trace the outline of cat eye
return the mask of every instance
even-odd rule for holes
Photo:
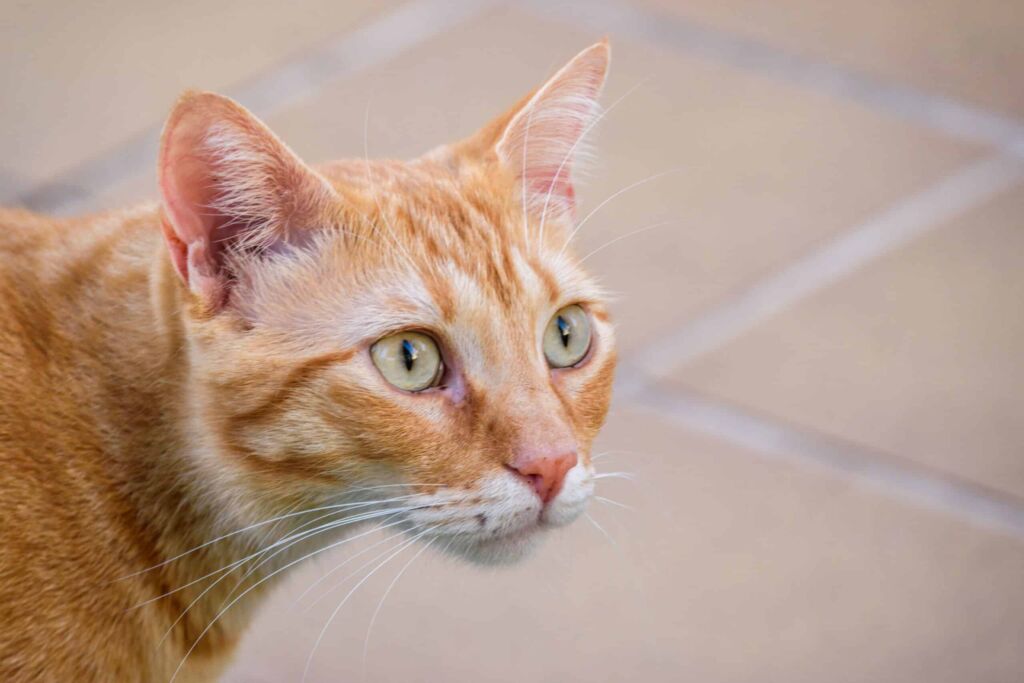
[[[549,365],[556,368],[570,367],[580,362],[587,354],[591,341],[591,332],[589,319],[585,311],[578,305],[570,305],[561,309],[552,317],[543,335],[542,346]]]
[[[418,392],[438,385],[444,373],[444,367],[438,347],[435,341],[425,334],[414,332],[401,332],[383,338],[374,343],[370,350],[373,362],[385,379],[394,386],[405,391]]]

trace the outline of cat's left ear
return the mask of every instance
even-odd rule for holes
[[[232,251],[274,251],[309,238],[304,233],[335,194],[328,182],[305,164],[255,116],[230,99],[210,92],[188,92],[179,99],[165,126],[161,142],[158,173],[162,202],[163,231],[172,263],[191,292],[199,298],[206,309],[215,313],[228,301],[229,289],[237,274],[230,272]]]
[[[605,38],[579,53],[530,96],[481,133],[498,133],[494,149],[500,161],[521,183],[527,210],[538,216],[546,212],[548,217],[561,214],[571,216],[575,213],[575,194],[571,174],[578,163],[583,138],[593,127],[599,115],[598,99],[606,79],[610,60],[610,45]]]

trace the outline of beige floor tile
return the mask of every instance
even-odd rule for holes
[[[639,0],[639,4],[776,46],[790,52],[833,62],[896,82],[967,101],[1011,115],[1024,116],[1024,90],[1019,85],[1020,64],[1024,63],[1024,15],[1019,4],[1000,0],[923,0],[915,2],[822,2],[818,0],[786,0],[778,3],[752,0]]]
[[[186,0],[179,2],[130,2],[123,0],[94,2],[52,1],[7,3],[0,15],[0,89],[4,94],[4,105],[0,110],[0,144],[7,173],[0,177],[0,196],[10,195],[108,149],[160,122],[181,90],[190,87],[221,89],[236,85],[317,42],[339,34],[398,2],[315,0],[303,3],[300,9],[289,3]]]
[[[1024,423],[1021,419],[1021,388],[1024,384],[1024,270],[1019,259],[1024,252],[1024,188],[1016,188],[817,294],[714,353],[680,370],[675,376],[692,387],[810,427],[870,445],[1019,496],[1024,496]]]
[[[592,268],[621,299],[615,310],[623,346],[627,350],[688,318],[759,275],[780,267],[822,240],[843,231],[910,192],[932,183],[977,154],[977,150],[846,103],[708,62],[688,59],[629,41],[616,41],[607,105],[625,96],[607,115],[595,137],[597,162],[582,190],[581,217],[615,191],[648,176],[675,168],[673,173],[624,194],[606,205],[580,232],[578,250],[583,255],[634,230],[667,219],[676,223],[626,238],[593,255]],[[517,99],[569,56],[596,38],[513,10],[493,11],[356,78],[332,82],[321,95],[277,116],[269,122],[299,153],[312,160],[363,155],[364,115],[369,102],[368,150],[372,156],[409,157],[470,132]],[[140,178],[110,194],[119,199],[154,186],[151,178]]]
[[[617,542],[614,547],[584,519],[548,541],[537,557],[511,569],[479,569],[426,554],[402,577],[378,616],[366,658],[366,681],[705,681],[888,681],[1012,681],[1024,665],[1024,601],[1019,580],[1024,570],[1024,544],[894,501],[832,477],[784,464],[675,428],[646,415],[620,411],[600,441],[603,448],[628,450],[599,460],[605,468],[635,470],[640,481],[602,484],[599,492],[636,508],[631,512],[596,502],[591,512]],[[227,681],[296,681],[319,632],[344,591],[307,614],[294,607],[293,598],[345,555],[341,553],[298,572],[261,612]],[[359,680],[367,625],[400,562],[366,582],[339,614],[318,649],[310,681]]]

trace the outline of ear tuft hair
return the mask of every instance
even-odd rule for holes
[[[587,155],[584,145],[585,138],[600,117],[598,99],[606,78],[610,57],[610,47],[606,39],[582,51],[544,84],[511,117],[496,146],[496,151],[503,164],[514,173],[522,184],[525,210],[536,215],[572,215],[575,210],[575,195],[572,176]]]
[[[160,154],[159,175],[164,213],[164,232],[171,258],[184,282],[214,310],[224,303],[231,278],[228,258],[232,253],[273,250],[303,239],[304,217],[311,215],[335,194],[327,182],[304,163],[248,111],[229,99],[212,93],[188,93],[179,100],[164,129]]]

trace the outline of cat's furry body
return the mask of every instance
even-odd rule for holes
[[[408,163],[355,160],[308,168],[239,106],[207,93],[185,95],[167,126],[161,160],[163,203],[73,220],[48,219],[21,211],[0,211],[0,679],[15,681],[213,680],[222,670],[265,584],[255,585],[304,553],[325,546],[332,535],[305,538],[256,569],[238,589],[233,578],[215,585],[219,570],[316,519],[313,512],[255,526],[290,511],[338,505],[396,515],[406,531],[447,539],[452,549],[479,560],[516,557],[539,527],[564,524],[579,514],[592,486],[588,448],[606,413],[614,363],[613,337],[600,294],[564,247],[573,193],[563,169],[590,119],[560,122],[543,98],[561,89],[589,106],[604,79],[608,47],[601,43],[574,60],[534,95],[471,138]],[[390,331],[413,326],[432,331],[444,344],[451,377],[438,391],[415,397],[382,385],[366,353],[367,344]],[[595,347],[581,367],[553,371],[537,360],[537,329],[566,303],[582,303],[594,321]],[[512,454],[542,450],[555,441],[574,455],[562,494],[548,503],[510,472]],[[545,152],[516,137],[526,125],[552,149]],[[414,505],[388,503],[400,484]],[[539,114],[522,121],[531,105]],[[245,600],[230,601],[251,586]]]
[[[183,338],[178,281],[162,253],[157,206],[80,220],[52,221],[19,212],[0,212],[0,515],[0,669],[5,680],[135,680],[169,678],[175,665],[155,647],[170,621],[131,607],[201,574],[175,563],[128,581],[114,580],[162,561],[166,553],[210,532],[202,512],[185,505],[196,489],[181,458],[183,446],[179,424],[187,390],[187,366],[181,362]],[[150,606],[166,614],[185,605],[173,598]],[[229,630],[218,629],[210,643],[211,652]]]

